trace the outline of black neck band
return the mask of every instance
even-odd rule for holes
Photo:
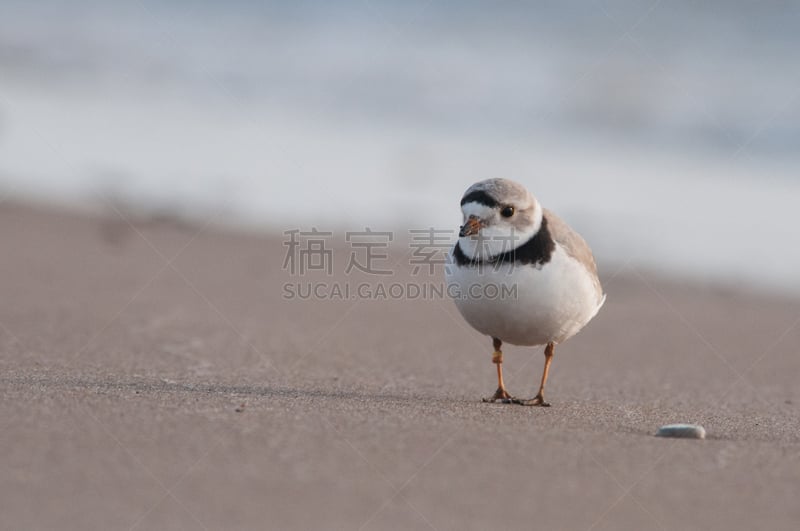
[[[550,261],[555,248],[555,244],[548,227],[547,219],[543,216],[540,230],[526,242],[515,249],[510,250],[484,260],[470,258],[465,255],[457,241],[453,253],[456,263],[460,266],[468,265],[491,264],[510,262],[517,264],[523,264],[542,265]]]

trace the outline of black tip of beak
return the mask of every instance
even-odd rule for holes
[[[481,222],[478,218],[470,217],[466,223],[461,227],[459,233],[459,237],[471,236],[478,233],[482,227]]]

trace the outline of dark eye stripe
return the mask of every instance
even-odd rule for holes
[[[475,202],[486,206],[491,208],[495,208],[498,204],[496,200],[484,191],[473,191],[462,198],[460,205],[462,206],[467,203],[471,202]]]

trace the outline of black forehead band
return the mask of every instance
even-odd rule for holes
[[[462,206],[467,203],[473,202],[481,204],[491,208],[495,208],[498,204],[496,200],[484,191],[478,190],[469,193],[463,197],[460,204]]]

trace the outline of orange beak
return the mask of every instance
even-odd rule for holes
[[[470,216],[466,223],[460,228],[459,237],[471,236],[478,233],[483,226],[481,220],[474,216]]]

